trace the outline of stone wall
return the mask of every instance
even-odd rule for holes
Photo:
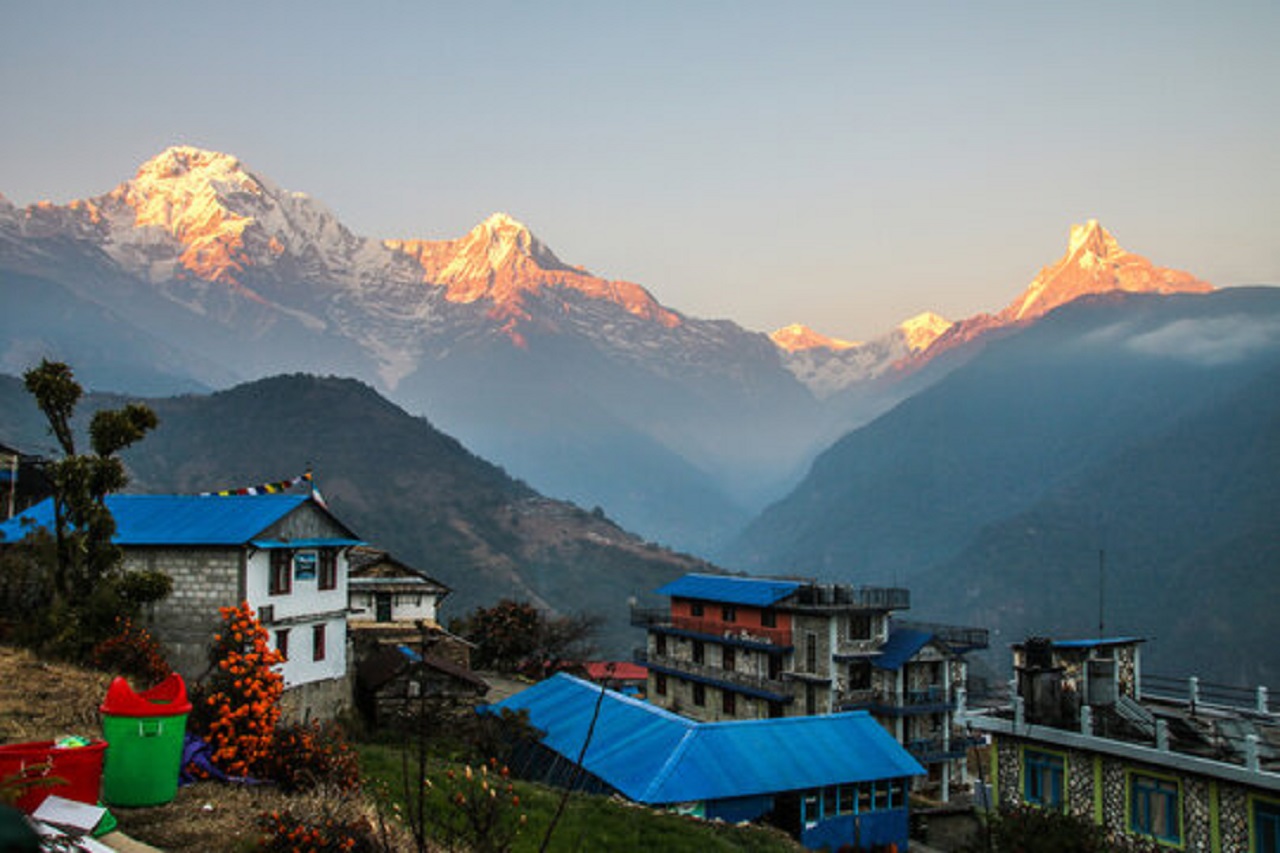
[[[165,599],[149,607],[145,620],[148,628],[164,646],[169,663],[186,679],[193,680],[206,671],[208,664],[208,649],[220,623],[219,607],[237,605],[244,597],[242,569],[243,555],[239,548],[132,548],[125,549],[125,570],[149,570],[163,572],[173,579],[173,592]]]
[[[295,686],[285,690],[280,703],[283,722],[303,722],[315,720],[330,720],[353,708],[353,691],[351,677],[345,676],[340,678],[315,681]]]

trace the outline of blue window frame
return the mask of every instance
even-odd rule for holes
[[[1131,832],[1175,844],[1181,844],[1180,789],[1176,780],[1136,773],[1130,775],[1129,823]]]
[[[1253,839],[1251,849],[1252,853],[1280,853],[1280,802],[1257,799],[1253,801],[1252,824],[1252,833]]]
[[[1023,770],[1024,776],[1023,794],[1025,802],[1046,808],[1059,809],[1064,806],[1065,759],[1061,754],[1026,748],[1024,752]]]

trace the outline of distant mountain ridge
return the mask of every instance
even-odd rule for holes
[[[917,607],[950,620],[991,626],[1003,643],[1020,641],[1029,633],[1093,637],[1098,623],[1098,553],[1106,551],[1106,624],[1114,631],[1151,636],[1153,671],[1267,681],[1280,673],[1280,658],[1265,639],[1274,622],[1266,606],[1276,585],[1273,558],[1280,548],[1280,354],[1280,288],[1258,287],[1172,295],[1108,292],[1072,301],[989,344],[968,362],[822,453],[795,491],[763,512],[719,559],[722,565],[764,573],[803,572],[834,580],[907,585]],[[1223,661],[1222,649],[1240,649],[1243,654]]]
[[[362,537],[453,587],[445,608],[451,617],[505,597],[529,601],[554,612],[589,612],[607,619],[601,640],[608,655],[626,655],[631,647],[627,598],[643,596],[688,571],[718,571],[704,561],[655,546],[626,531],[605,516],[547,498],[471,453],[424,419],[412,417],[356,380],[296,375],[267,378],[211,394],[149,399],[161,425],[124,456],[134,480],[128,490],[145,493],[192,493],[250,485],[313,470],[326,503]],[[47,445],[43,420],[19,380],[0,375],[0,438],[31,451]],[[115,405],[117,397],[90,394],[82,408],[81,421],[98,407]]]
[[[930,311],[904,321],[898,328],[866,344],[832,339],[798,324],[773,332],[772,339],[788,354],[783,358],[791,371],[816,393],[824,397],[895,371],[916,371],[945,354],[979,340],[1028,325],[1058,307],[1085,296],[1109,293],[1205,293],[1214,287],[1184,271],[1158,267],[1142,256],[1127,252],[1095,219],[1071,228],[1066,252],[1058,261],[1043,268],[1020,295],[997,314],[980,314],[954,323]]]
[[[1027,322],[1041,307],[1102,287],[1168,291],[1202,286],[1187,274],[1172,275],[1122,251],[1095,223],[1074,237],[1060,274],[1034,281],[1017,315],[984,315],[954,324],[928,313],[857,346],[831,339],[785,344],[731,322],[694,319],[661,304],[639,284],[600,278],[562,260],[526,227],[506,214],[495,214],[458,239],[378,239],[355,235],[315,198],[284,190],[231,155],[176,145],[140,166],[135,176],[104,195],[60,205],[42,203],[19,209],[0,198],[0,282],[37,294],[0,347],[0,366],[18,374],[38,354],[87,353],[81,376],[104,387],[170,390],[225,387],[233,382],[292,371],[362,378],[548,494],[603,508],[631,529],[683,548],[706,551],[723,543],[759,509],[794,483],[817,452],[843,433],[864,423],[947,369],[986,337]],[[143,343],[161,358],[124,358]]]

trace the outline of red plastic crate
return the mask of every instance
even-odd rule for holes
[[[30,815],[51,794],[90,804],[97,804],[99,800],[106,741],[98,740],[81,747],[57,747],[53,741],[0,745],[0,780],[7,780],[15,776],[22,779],[57,778],[60,782],[50,786],[40,785],[29,787],[16,802],[16,808]]]

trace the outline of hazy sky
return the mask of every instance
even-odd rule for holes
[[[1003,306],[1064,249],[1070,224],[1098,217],[1127,249],[1219,284],[1280,283],[1280,3],[1270,0],[963,3],[959,2],[530,2],[82,2],[5,0],[0,6],[0,191],[19,206],[44,198],[58,202],[105,193],[170,144],[188,143],[231,153],[279,185],[320,198],[357,234],[380,237],[453,238],[500,209],[523,221],[564,260],[606,277],[639,282],[670,307],[700,317],[727,317],[760,331],[799,321],[837,337],[868,338],[925,309],[957,318]]]

